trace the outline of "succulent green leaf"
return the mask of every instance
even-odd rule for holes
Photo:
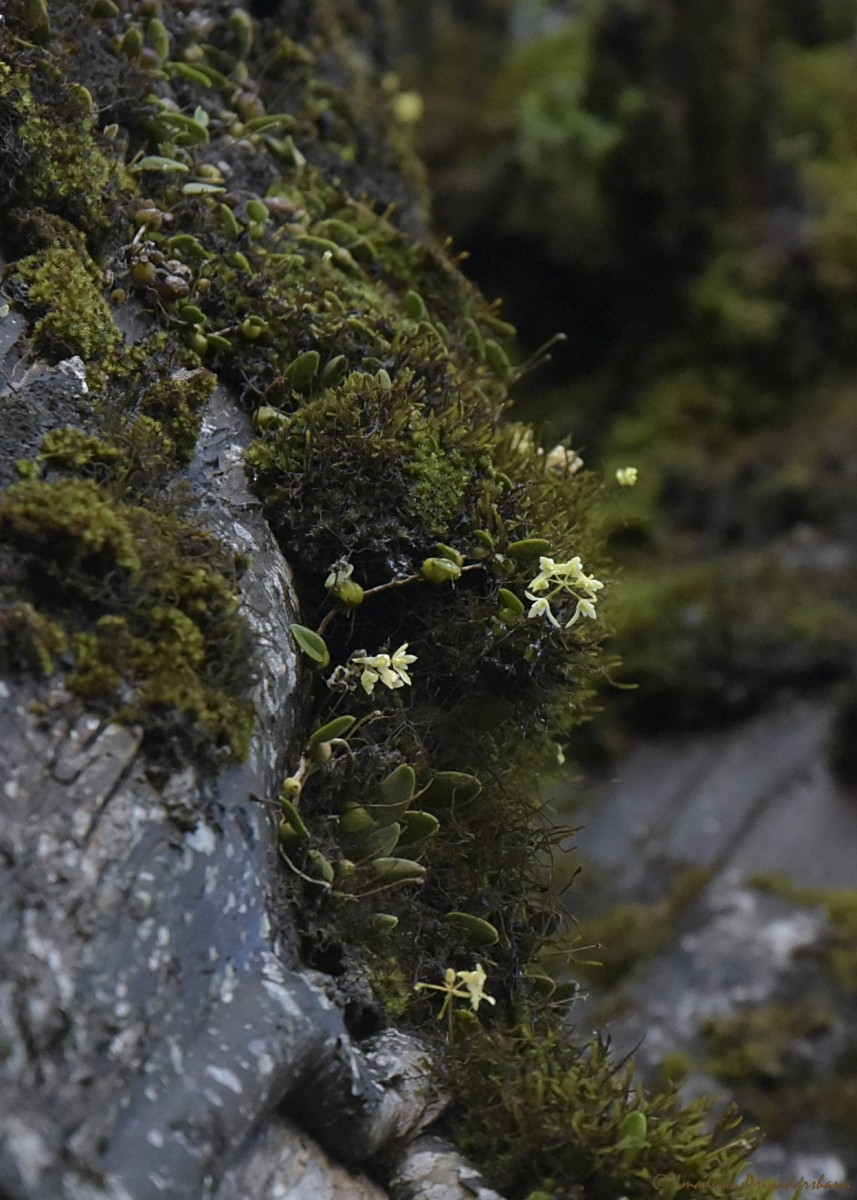
[[[647,1135],[647,1118],[645,1114],[639,1111],[627,1113],[621,1124],[619,1132],[623,1140],[627,1139],[630,1143],[643,1144]]]
[[[285,376],[294,389],[301,390],[309,384],[318,372],[320,361],[320,356],[317,350],[310,350],[303,353],[291,362],[285,372]]]
[[[482,790],[481,782],[475,777],[464,772],[452,771],[443,771],[435,775],[424,794],[425,802],[440,806],[446,806],[454,802],[458,805],[470,803],[478,797]]]
[[[410,860],[392,857],[379,857],[368,863],[366,869],[376,882],[388,884],[422,881],[426,873],[426,867]]]
[[[507,548],[507,555],[518,562],[533,559],[540,556],[547,555],[551,547],[551,543],[544,538],[529,538],[511,543]]]
[[[323,383],[330,384],[334,383],[344,375],[347,366],[347,359],[345,355],[340,354],[333,357],[325,364],[322,374]]]
[[[196,305],[184,305],[179,310],[178,314],[181,320],[189,324],[195,325],[204,323],[207,320],[205,315]]]
[[[216,195],[225,193],[226,189],[224,186],[206,181],[193,181],[182,185],[182,193],[189,196],[202,195]]]
[[[215,218],[219,227],[224,235],[231,238],[236,239],[240,236],[241,230],[240,224],[231,208],[226,203],[219,203],[215,210]]]
[[[414,320],[423,320],[427,315],[426,307],[422,297],[414,290],[409,290],[405,296],[404,302],[407,315]]]
[[[158,116],[158,124],[166,127],[170,136],[180,132],[187,139],[183,144],[187,145],[196,144],[205,144],[210,140],[206,125],[184,113],[165,111]]]
[[[307,840],[310,835],[307,827],[294,804],[287,797],[280,795],[280,803],[284,818],[292,829],[299,835],[300,840]]]
[[[333,866],[327,858],[318,850],[310,850],[307,857],[313,872],[327,883],[332,884],[334,880],[335,874]]]
[[[343,715],[333,719],[312,733],[309,739],[309,745],[312,746],[342,737],[351,727],[357,718],[350,715]]]
[[[385,804],[410,804],[414,795],[416,784],[415,774],[412,767],[406,763],[401,764],[383,780],[380,786],[381,795]]]
[[[398,843],[399,848],[412,846],[436,834],[440,827],[440,822],[433,814],[416,810],[405,811],[401,818],[402,831]]]
[[[496,944],[499,939],[499,932],[494,925],[487,921],[465,912],[454,911],[446,914],[444,919],[445,923],[457,929],[462,933],[469,945],[475,948],[480,947],[486,947]]]
[[[557,988],[556,981],[549,976],[541,972],[527,971],[527,978],[537,995],[544,999],[550,998],[555,992]]]
[[[464,558],[460,551],[449,545],[438,542],[436,548],[441,556],[459,567],[463,566],[464,562]]]
[[[339,826],[344,835],[353,835],[363,833],[375,827],[375,822],[372,816],[365,807],[354,802],[348,802],[339,818]]]
[[[278,838],[281,846],[286,850],[290,850],[298,847],[302,842],[306,840],[286,819],[280,821],[278,829]]]
[[[380,802],[365,805],[376,823],[382,826],[387,825],[401,817],[411,804],[414,796],[416,782],[414,772],[409,764],[401,764],[380,783]]]
[[[394,915],[385,913],[373,913],[369,919],[372,926],[380,932],[388,932],[395,928],[399,923],[399,919]]]
[[[390,825],[382,828],[376,828],[359,838],[354,845],[354,857],[362,860],[383,858],[390,855],[398,844],[402,828],[399,823],[395,822]]]
[[[461,576],[461,568],[454,562],[446,558],[436,557],[430,557],[423,561],[421,568],[421,573],[424,579],[431,583],[442,584],[454,581]]]
[[[150,155],[140,159],[129,168],[134,173],[140,173],[148,170],[159,171],[165,173],[186,173],[189,169],[187,164],[166,156]]]
[[[291,624],[290,629],[295,641],[300,649],[322,667],[326,667],[330,661],[330,654],[324,639],[313,630],[299,624]]]
[[[500,588],[498,592],[498,597],[502,611],[515,617],[522,616],[525,611],[525,607],[522,601],[510,590],[506,588]]]

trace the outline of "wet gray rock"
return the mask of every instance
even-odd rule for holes
[[[831,927],[826,908],[795,903],[751,886],[756,873],[782,873],[803,888],[857,887],[857,805],[832,777],[826,757],[832,705],[823,697],[784,700],[742,724],[716,732],[652,740],[632,750],[573,819],[584,826],[574,839],[585,868],[581,894],[593,912],[627,900],[653,904],[667,897],[687,866],[705,866],[712,874],[695,901],[676,914],[671,942],[650,961],[643,961],[609,994],[594,986],[587,1003],[572,1015],[602,1025],[600,1013],[611,1013],[607,1028],[618,1056],[633,1052],[642,1079],[658,1086],[671,1056],[684,1055],[691,1071],[681,1089],[686,1100],[706,1093],[753,1106],[752,1083],[714,1078],[705,1023],[751,1020],[754,1014],[791,1012],[807,1029],[774,1045],[768,1094],[786,1098],[789,1080],[824,1096],[857,1049],[857,1014],[851,1001],[820,966]],[[812,1105],[788,1134],[765,1140],[748,1168],[758,1179],[814,1182],[840,1183],[857,1175],[853,1140]]]
[[[302,968],[288,902],[288,883],[278,859],[274,811],[263,802],[275,796],[295,732],[298,667],[287,630],[295,606],[289,572],[247,489],[240,454],[250,435],[246,419],[222,389],[214,397],[190,474],[206,524],[253,562],[242,581],[245,610],[258,647],[257,729],[249,762],[215,776],[189,767],[153,778],[141,748],[141,733],[81,711],[59,687],[49,691],[24,680],[0,682],[0,953],[4,963],[0,1000],[3,1052],[0,1064],[0,1193],[15,1200],[106,1200],[297,1195],[380,1195],[376,1187],[331,1168],[321,1150],[281,1115],[288,1110],[342,1162],[355,1166],[414,1137],[445,1105],[432,1086],[432,1064],[418,1043],[392,1031],[361,1045],[349,1035],[335,981]]]

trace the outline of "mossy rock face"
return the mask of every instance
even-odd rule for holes
[[[246,756],[252,724],[252,708],[240,690],[252,681],[248,634],[236,620],[236,568],[208,537],[187,523],[120,502],[93,479],[30,479],[11,486],[0,497],[0,537],[21,601],[9,599],[2,607],[6,665],[37,667],[44,675],[52,674],[59,654],[69,651],[68,684],[76,693],[98,704],[110,700],[119,706],[118,717],[146,725],[161,751]],[[220,681],[224,673],[237,685],[234,698],[224,691]]]
[[[424,230],[408,100],[368,49],[382,33],[364,4],[314,5],[282,27],[226,13],[215,3],[170,6],[155,25],[135,2],[87,10],[16,3],[1,31],[0,166],[11,181],[13,205],[0,213],[0,245],[10,260],[3,295],[30,322],[21,367],[41,353],[55,370],[80,357],[80,420],[48,419],[0,499],[2,667],[57,675],[96,711],[142,724],[149,749],[215,765],[248,753],[254,660],[240,608],[240,562],[209,536],[176,480],[192,458],[206,404],[217,381],[237,396],[258,432],[246,459],[249,479],[286,559],[296,565],[301,603],[295,644],[312,647],[303,677],[307,738],[286,767],[279,826],[284,870],[297,896],[309,965],[344,973],[354,943],[393,1013],[437,1043],[467,1027],[488,1039],[459,1082],[461,1105],[475,1116],[471,1145],[487,1160],[499,1126],[481,1136],[480,1060],[535,1082],[527,1122],[538,1131],[548,1118],[572,1147],[550,1179],[512,1104],[501,1116],[496,1179],[562,1196],[583,1172],[588,1195],[649,1195],[648,1173],[663,1159],[690,1179],[739,1163],[746,1149],[727,1145],[727,1126],[703,1137],[700,1105],[681,1116],[669,1100],[648,1107],[653,1149],[638,1172],[616,1168],[630,1086],[593,1048],[594,1071],[572,1069],[582,1059],[522,968],[553,927],[559,905],[541,868],[555,833],[540,814],[537,773],[589,712],[593,680],[604,665],[595,601],[603,572],[602,541],[589,516],[599,483],[587,472],[554,471],[530,429],[503,423],[515,370],[506,351],[514,333]],[[457,988],[451,1027],[436,1022],[435,989]],[[53,291],[62,270],[73,280],[73,306]],[[482,939],[486,970],[474,963],[474,930],[497,932]],[[313,742],[311,730],[333,726],[340,734]],[[55,174],[73,182],[52,191]]]
[[[568,321],[573,353],[557,357],[542,391],[535,375],[526,411],[545,417],[588,449],[587,462],[604,461],[606,479],[627,463],[639,467],[638,486],[605,497],[604,527],[628,585],[614,590],[612,612],[625,681],[640,687],[618,695],[616,709],[637,726],[700,724],[738,717],[787,689],[823,685],[851,671],[855,652],[852,500],[847,492],[857,441],[855,421],[855,97],[851,17],[842,5],[782,5],[763,0],[740,6],[648,0],[632,12],[619,2],[584,7],[564,22],[547,23],[500,4],[480,55],[470,49],[479,17],[454,9],[430,26],[435,53],[422,52],[418,77],[426,93],[426,146],[434,161],[439,210],[455,233],[474,244],[474,273],[495,288],[520,291],[523,322]],[[448,98],[450,77],[479,68],[484,75]],[[476,99],[487,91],[494,101],[488,110]]]

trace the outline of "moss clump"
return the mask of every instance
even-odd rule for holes
[[[99,233],[110,225],[119,176],[115,160],[104,152],[86,90],[63,80],[47,59],[37,55],[35,63],[22,70],[15,70],[10,62],[0,62],[0,126],[14,129],[14,135],[0,142],[0,171],[6,187],[6,212],[0,222],[0,230],[17,204],[26,209],[39,205],[77,224],[87,235]],[[50,104],[37,99],[34,89],[51,94]],[[7,46],[12,35],[4,31]]]
[[[603,1042],[574,1047],[557,1027],[538,1030],[522,1025],[509,1030],[470,1031],[454,1046],[452,1076],[458,1102],[454,1128],[462,1146],[483,1163],[491,1183],[507,1197],[525,1197],[537,1193],[558,1200],[613,1200],[621,1194],[632,1200],[649,1200],[653,1179],[662,1176],[664,1196],[675,1197],[683,1187],[700,1187],[713,1200],[732,1194],[729,1185],[718,1181],[736,1181],[754,1144],[752,1138],[734,1137],[741,1118],[730,1108],[709,1131],[707,1118],[713,1102],[700,1098],[682,1109],[672,1089],[648,1098],[633,1080],[631,1068],[617,1069]],[[646,1116],[646,1133],[640,1144],[623,1137],[623,1123],[632,1111]]]
[[[289,536],[334,561],[339,544],[357,549],[371,530],[372,544],[366,546],[379,560],[395,561],[412,550],[429,552],[435,539],[450,535],[489,474],[487,453],[491,436],[489,429],[464,422],[454,409],[434,411],[426,405],[425,384],[404,373],[389,387],[382,386],[374,376],[355,372],[340,385],[301,406],[270,439],[260,441],[248,456],[255,482],[278,526],[289,530]]]
[[[182,368],[155,381],[142,389],[137,399],[137,411],[140,416],[159,423],[163,442],[162,453],[179,465],[185,465],[191,460],[200,431],[203,411],[217,384],[217,375],[202,368],[193,370]]]
[[[712,1075],[729,1083],[743,1109],[773,1138],[786,1138],[804,1123],[807,1112],[819,1111],[818,1098],[825,1091],[828,1081],[815,1078],[813,1041],[824,1036],[834,1027],[835,1020],[831,1013],[804,998],[799,1005],[772,1004],[727,1017],[713,1018],[702,1024],[700,1031],[709,1056],[706,1067]]]
[[[778,895],[795,904],[826,908],[830,921],[830,929],[815,950],[826,973],[847,998],[857,998],[857,889],[843,889],[804,888],[794,884],[787,876],[778,874],[765,874],[754,877],[753,884],[761,890]]]
[[[12,279],[26,286],[26,306],[40,314],[33,331],[34,340],[43,351],[57,358],[69,355],[78,355],[86,362],[101,359],[119,343],[121,336],[114,323],[111,311],[103,296],[104,282],[102,274],[81,246],[55,244],[44,251],[19,260],[15,265]]]
[[[816,1036],[831,1029],[833,1019],[829,1014],[812,1012],[803,1005],[798,1009],[784,1004],[772,1004],[733,1016],[710,1018],[701,1025],[701,1032],[710,1056],[706,1067],[715,1077],[729,1081],[750,1078],[765,1081],[783,1081],[786,1076],[803,1073],[806,1064],[795,1057],[794,1042]]]
[[[50,432],[43,440],[39,462],[51,468],[72,471],[78,474],[92,474],[103,475],[113,472],[125,458],[123,450],[94,435],[77,428],[64,427]],[[25,473],[37,474],[39,469],[38,462],[26,463]]]
[[[47,677],[53,673],[58,656],[66,651],[68,644],[66,635],[61,625],[45,617],[26,601],[0,603],[0,668],[4,671],[20,671],[33,672]]]
[[[609,611],[616,634],[616,649],[627,677],[639,684],[647,703],[641,710],[632,697],[623,704],[631,720],[645,729],[673,720],[699,725],[752,710],[775,687],[836,677],[857,635],[857,617],[840,599],[805,590],[801,571],[792,571],[771,556],[743,555],[734,552],[691,565],[655,571],[638,568],[624,574],[621,601]]]
[[[236,570],[212,539],[181,520],[120,502],[93,479],[61,479],[51,482],[31,478],[9,488],[0,497],[0,541],[14,557],[13,575],[27,600],[17,614],[29,612],[33,652],[43,671],[52,666],[53,656],[69,649],[68,686],[115,716],[144,725],[152,748],[166,757],[186,753],[243,758],[248,750],[254,712],[245,694],[252,679],[248,633],[237,615]]]
[[[583,920],[577,938],[598,961],[575,960],[575,972],[600,987],[611,988],[620,982],[639,964],[650,960],[674,941],[678,923],[690,905],[702,891],[710,877],[710,871],[703,868],[689,868],[681,874],[665,899],[655,903],[621,902],[602,913]]]

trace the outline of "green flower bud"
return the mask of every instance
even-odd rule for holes
[[[345,579],[338,586],[333,589],[334,593],[343,604],[350,608],[355,608],[362,604],[364,597],[364,589],[360,584],[351,579]]]
[[[461,569],[457,564],[447,559],[435,557],[429,557],[422,563],[421,572],[423,578],[432,583],[440,584],[451,582],[460,577]]]

